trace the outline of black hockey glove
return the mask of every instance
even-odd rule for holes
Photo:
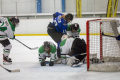
[[[53,66],[54,65],[54,61],[50,61],[49,66]]]

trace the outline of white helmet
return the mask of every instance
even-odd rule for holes
[[[61,38],[61,42],[62,41],[68,38],[68,35],[64,34]]]

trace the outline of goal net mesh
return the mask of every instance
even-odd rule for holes
[[[116,71],[120,71],[120,41],[116,40],[116,38],[112,37],[109,36],[118,36],[119,34],[117,28],[117,21],[115,20],[104,19],[102,20],[93,20],[87,21],[86,25],[87,39],[87,67],[89,71],[99,71],[104,72],[102,71],[107,72]],[[102,32],[106,35],[110,35],[108,36],[104,36],[101,34]]]

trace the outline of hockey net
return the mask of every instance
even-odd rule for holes
[[[102,33],[112,36],[118,36],[119,34],[118,30],[117,29],[118,25],[118,21],[117,20],[109,19],[97,19],[95,20],[90,20],[86,22],[86,31],[87,35],[86,33],[87,43],[87,70],[90,71],[94,71],[107,72],[120,71],[120,41],[116,40],[116,38],[112,37],[104,36],[100,33],[104,32]]]

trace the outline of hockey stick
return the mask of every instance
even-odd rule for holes
[[[85,55],[87,53],[81,53],[83,54],[79,54],[67,57],[60,57],[63,58],[68,58],[73,57],[79,55]],[[69,55],[67,54],[60,54],[63,55]]]
[[[8,69],[4,67],[0,64],[0,66],[6,70],[6,71],[11,72],[20,72],[20,70],[19,69],[11,70]]]
[[[15,40],[22,44],[26,47],[30,49],[30,50],[34,50],[38,48],[39,47],[31,48],[29,47],[24,44],[15,38]]]
[[[87,53],[81,53],[83,54],[79,54],[67,57],[60,57],[63,58],[68,58],[73,57],[79,55],[85,55]],[[60,54],[63,55],[69,55],[67,54]],[[48,64],[52,62],[50,62],[45,63]],[[57,61],[57,60],[56,59],[56,61]]]
[[[109,37],[118,38],[115,36],[105,35],[102,31],[102,35],[105,36]]]

